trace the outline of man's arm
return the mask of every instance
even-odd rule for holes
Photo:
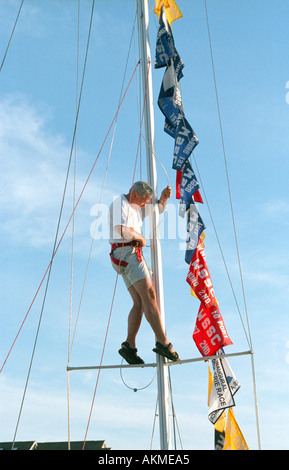
[[[171,197],[172,191],[170,186],[168,186],[162,191],[161,196],[158,202],[162,205],[163,208],[165,208],[166,203],[169,198]]]

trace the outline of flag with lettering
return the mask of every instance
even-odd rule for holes
[[[233,344],[229,336],[221,314],[218,305],[213,305],[210,307],[205,307],[201,302],[199,309],[193,334],[193,339],[202,356],[212,356],[223,347]]]
[[[204,247],[201,239],[200,239],[197,246],[192,258],[186,280],[195,294],[199,299],[205,307],[210,307],[217,304],[214,292],[213,285],[209,271],[207,266]]]
[[[158,28],[156,44],[155,61],[155,68],[166,67],[169,63],[171,58],[173,60],[175,71],[179,81],[183,75],[182,71],[184,67],[184,64],[178,53],[176,49],[172,32],[171,28],[167,20],[165,9],[166,8],[162,7],[161,12],[159,19],[159,24]]]
[[[204,223],[195,204],[191,204],[189,209],[187,213],[187,232],[186,245],[185,260],[187,264],[190,264],[197,248],[199,239],[201,234],[205,228]]]
[[[212,360],[213,370],[213,384],[209,400],[209,407],[208,416],[211,423],[215,425],[225,409],[235,406],[234,395],[240,389],[240,385],[226,359],[221,356]]]
[[[194,131],[185,117],[183,113],[180,113],[180,116],[177,122],[177,125],[175,137],[174,153],[173,162],[172,168],[176,170],[181,170],[184,164],[196,146],[198,145],[199,141]]]
[[[214,439],[215,450],[222,450],[223,448],[225,437],[226,416],[225,412],[223,412],[214,425],[215,431],[215,441]],[[208,407],[210,403],[210,400],[211,392],[213,385],[213,376],[208,362]]]
[[[179,115],[179,111],[183,109],[182,100],[180,91],[179,84],[175,71],[173,61],[171,60],[165,71],[159,95],[158,100],[158,105],[160,109],[172,126],[176,126],[178,121]]]
[[[244,437],[240,428],[237,422],[232,408],[229,408],[228,413],[226,426],[225,431],[225,435],[224,442],[222,450],[249,450],[249,448]]]
[[[182,171],[181,181],[180,186],[180,202],[179,215],[184,216],[185,212],[189,209],[190,205],[193,201],[192,197],[198,188],[199,190],[199,185],[198,181],[189,161],[188,159],[184,165]]]
[[[165,116],[164,132],[165,132],[169,135],[174,139],[175,139],[176,131],[176,126],[172,124],[168,118],[166,117]]]

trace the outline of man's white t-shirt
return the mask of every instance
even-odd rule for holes
[[[132,227],[137,233],[142,234],[142,225],[144,218],[144,210],[139,206],[135,204],[130,204],[128,200],[124,195],[121,195],[115,199],[110,206],[109,211],[109,243],[120,243],[123,239],[120,233],[117,233],[114,228],[121,225],[127,227]]]
[[[125,242],[132,241],[124,239],[123,238],[120,233],[118,233],[113,229],[117,226],[122,225],[126,227],[132,227],[134,231],[142,235],[142,227],[145,217],[151,217],[154,209],[157,208],[159,214],[164,213],[164,208],[162,204],[155,204],[150,203],[146,204],[146,206],[142,208],[136,204],[131,204],[124,194],[122,194],[113,200],[109,208],[108,216],[109,232],[109,241],[111,244],[115,243],[119,243],[124,240]]]

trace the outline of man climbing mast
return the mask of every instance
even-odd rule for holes
[[[146,246],[146,240],[142,233],[142,225],[144,218],[154,207],[150,204],[153,193],[152,189],[146,182],[138,181],[133,185],[128,194],[122,195],[115,199],[109,208],[109,219],[111,251],[110,255],[113,268],[120,273],[133,300],[133,305],[128,316],[128,328],[126,341],[122,343],[119,353],[129,364],[141,364],[145,362],[137,355],[136,343],[136,336],[140,327],[143,312],[155,334],[156,340],[156,346],[152,351],[175,362],[180,359],[168,339],[163,326],[154,288],[151,279],[151,272],[143,256],[142,248]],[[167,201],[171,196],[171,187],[167,186],[162,192],[158,203],[159,211],[163,212]]]

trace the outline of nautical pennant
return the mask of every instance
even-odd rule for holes
[[[184,216],[185,212],[189,209],[190,205],[193,201],[192,197],[198,188],[199,190],[199,185],[198,181],[189,161],[188,159],[184,165],[181,175],[180,192],[180,202],[179,215]]]
[[[210,307],[205,307],[201,302],[197,317],[193,337],[195,343],[202,356],[212,356],[223,347],[233,344],[228,334],[221,314],[218,305],[213,305]]]
[[[225,412],[223,412],[223,413],[216,423],[215,424],[215,430],[214,449],[217,450],[223,450],[224,443],[225,437],[225,428],[222,429],[223,425],[223,422],[225,425],[226,421],[225,422],[226,419]]]
[[[222,450],[223,448],[225,437],[226,416],[225,412],[223,412],[214,425],[215,431],[215,450]],[[213,376],[208,362],[208,407],[210,403],[210,400],[211,392],[213,385]]]
[[[182,171],[177,171],[176,174],[176,199],[180,199],[181,195],[180,196],[180,191],[182,175]]]
[[[184,17],[183,16],[178,6],[175,1],[176,0],[156,0],[155,5],[154,13],[155,13],[159,16],[161,11],[161,7],[164,5],[166,12],[167,17],[170,24],[174,21],[182,17]]]
[[[173,138],[175,139],[176,133],[176,126],[172,125],[168,118],[166,117],[165,116],[164,132],[165,132]]]
[[[240,428],[236,420],[234,413],[233,408],[229,407],[227,414],[227,421],[226,418],[226,411],[223,411],[221,415],[218,419],[214,424],[215,432],[215,439],[214,446],[215,450],[249,450],[248,446]],[[208,363],[208,372],[209,376],[208,381],[208,407],[210,404],[210,398],[213,385],[213,376]]]
[[[212,360],[214,374],[213,383],[209,399],[209,406],[208,417],[212,425],[216,423],[225,409],[235,406],[234,395],[240,389],[240,385],[226,359],[221,356]]]
[[[178,80],[175,71],[173,61],[171,60],[165,71],[159,95],[158,100],[158,105],[160,109],[163,113],[169,122],[171,126],[176,127],[178,122],[179,112],[183,110],[182,100]]]
[[[198,202],[203,203],[202,197],[199,190],[199,184],[188,159],[199,141],[194,131],[185,117],[179,84],[179,80],[182,78],[184,65],[175,47],[175,43],[170,25],[172,21],[183,16],[174,0],[156,0],[154,12],[159,15],[159,24],[157,36],[155,59],[155,68],[166,67],[158,99],[158,105],[165,117],[164,131],[175,140],[174,148],[173,169],[177,170],[176,185],[176,198],[180,200],[180,215],[187,213],[187,242],[185,260],[190,266],[186,281],[191,285],[191,291],[201,302],[196,322],[193,338],[199,350],[203,356],[212,356],[223,347],[232,343],[229,337],[216,300],[210,274],[207,268],[201,234],[204,234],[205,226],[194,203]],[[222,443],[215,441],[215,447],[222,448],[224,440],[225,409],[229,407],[229,412],[235,404],[233,396],[240,386],[225,358],[218,358],[213,361],[214,374],[209,393],[209,419],[215,426],[215,440],[220,436]],[[234,421],[233,410],[230,418],[236,430],[237,425]],[[232,440],[228,439],[226,429],[227,444],[230,448]]]
[[[228,413],[226,426],[225,433],[225,438],[223,448],[222,450],[249,450],[249,448],[239,426],[236,421],[234,413],[232,408],[229,408]]]
[[[165,67],[169,64],[171,57],[174,64],[175,71],[179,81],[183,75],[182,71],[184,67],[184,64],[178,53],[176,49],[172,32],[171,28],[167,20],[166,14],[164,6],[162,6],[159,22],[156,45],[155,62],[155,68]]]
[[[213,285],[206,261],[205,253],[203,245],[202,240],[200,239],[197,246],[192,258],[186,280],[196,295],[205,307],[210,307],[218,304],[217,303],[214,292]]]
[[[197,208],[194,203],[190,204],[190,208],[187,213],[187,233],[186,246],[185,261],[189,264],[191,264],[192,259],[197,248],[199,239],[201,234],[205,228],[205,226],[199,213]]]
[[[193,198],[194,202],[201,203],[203,204],[203,200],[201,194],[199,190],[195,190],[197,191],[193,194]]]
[[[172,168],[176,170],[181,170],[184,164],[189,157],[196,146],[198,145],[199,141],[192,128],[187,120],[184,115],[180,113],[179,119],[178,119],[175,137],[174,155]]]

